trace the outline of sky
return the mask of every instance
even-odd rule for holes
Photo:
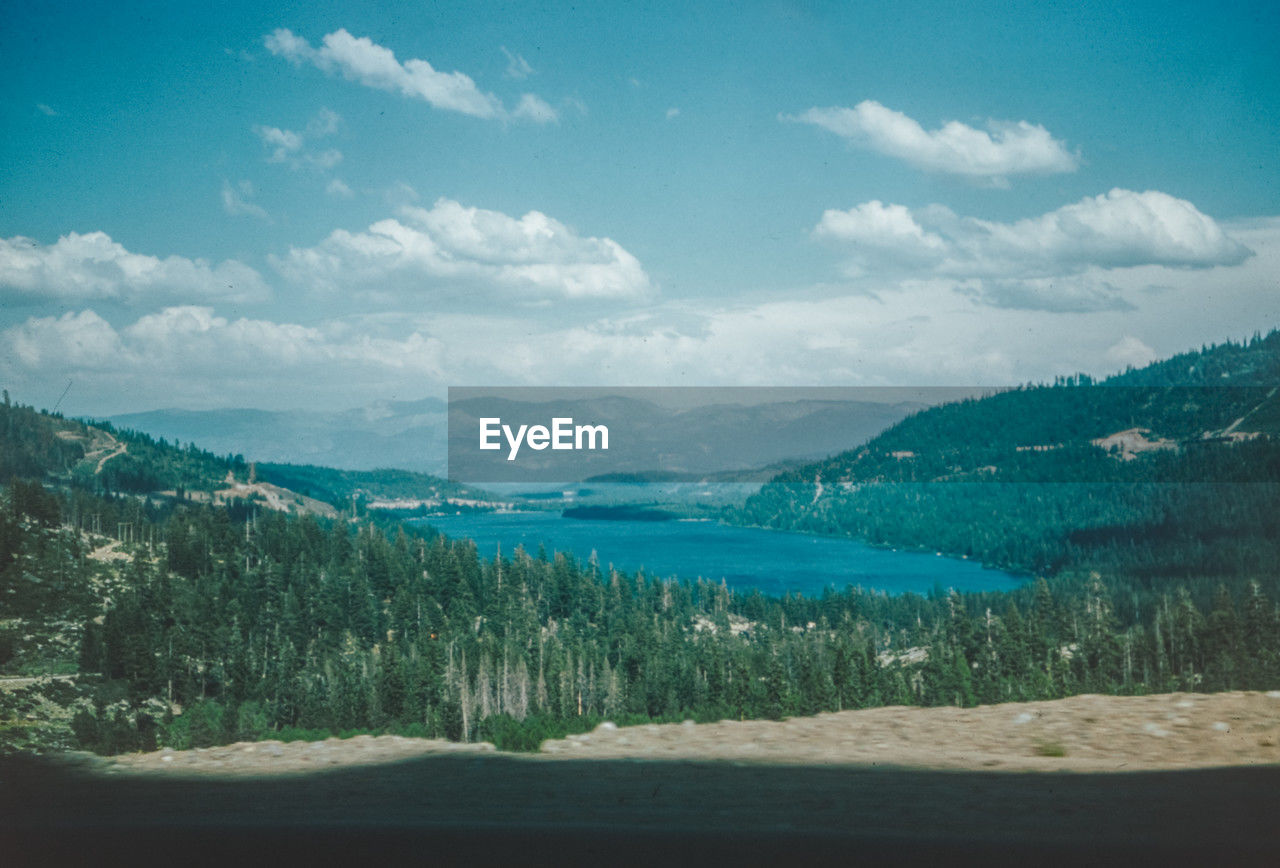
[[[227,3],[47,3],[10,7],[0,40],[0,381],[18,401],[84,416],[168,408],[339,408],[444,395],[447,386],[1005,386],[1079,372],[1097,375],[1280,326],[1280,9],[1275,3],[472,3]]]

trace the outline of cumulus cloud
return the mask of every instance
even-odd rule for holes
[[[847,210],[827,210],[813,230],[814,237],[831,242],[849,255],[847,272],[856,275],[871,271],[879,275],[937,275],[980,281],[983,295],[993,304],[1061,311],[1118,308],[1127,304],[1105,280],[1080,277],[1092,272],[1147,266],[1194,269],[1239,265],[1253,253],[1191,203],[1157,191],[1138,192],[1116,189],[1032,218],[1006,223],[962,217],[937,204],[916,211],[874,200]]]
[[[1199,268],[1238,264],[1252,254],[1246,247],[1228,236],[1212,218],[1199,211],[1192,203],[1158,191],[1136,192],[1116,188],[1107,193],[1085,199],[1037,217],[1006,224],[972,219],[964,222],[956,237],[960,247],[956,267],[1039,270],[1090,266],[1122,267],[1152,264],[1176,267]]]
[[[307,63],[327,72],[338,72],[349,80],[374,88],[425,101],[433,107],[486,119],[524,118],[541,124],[556,119],[555,111],[539,98],[530,94],[523,97],[515,112],[507,112],[500,99],[491,93],[482,92],[471,77],[459,71],[443,72],[436,69],[426,60],[413,58],[400,62],[392,50],[377,44],[367,37],[355,37],[343,28],[323,36],[320,47],[314,47],[306,40],[281,27],[266,36],[264,42],[268,50],[299,65]]]
[[[927,131],[914,119],[872,100],[865,100],[853,108],[838,107],[812,108],[797,116],[783,115],[782,119],[812,124],[828,130],[858,145],[898,159],[925,170],[957,175],[1002,184],[1008,176],[1019,174],[1043,174],[1073,172],[1079,167],[1079,156],[1071,153],[1042,126],[1023,121],[988,121],[985,131],[954,120],[946,122],[938,129]]]
[[[827,209],[813,231],[815,237],[833,240],[853,245],[865,255],[881,252],[896,258],[913,260],[941,258],[946,253],[947,245],[939,235],[925,230],[905,206],[894,204],[886,205],[878,200],[871,200],[846,211]]]
[[[4,334],[4,344],[10,355],[25,368],[38,369],[52,365],[65,369],[90,367],[118,356],[121,350],[119,336],[110,325],[92,310],[78,312],[69,312],[59,317],[33,318],[23,325],[9,330]]]
[[[29,303],[52,301],[105,299],[133,304],[159,298],[216,299],[231,301],[257,301],[269,295],[269,289],[255,269],[232,259],[213,265],[205,260],[171,256],[162,258],[130,251],[102,231],[83,234],[71,232],[49,246],[21,236],[0,240],[0,298]]]
[[[413,206],[400,207],[397,217],[378,221],[362,232],[336,230],[314,248],[291,248],[287,255],[273,258],[273,265],[289,280],[316,290],[355,293],[402,293],[427,295],[445,287],[505,293],[530,301],[550,299],[638,299],[651,294],[652,284],[637,259],[611,239],[580,236],[567,226],[535,210],[517,219],[500,212],[468,207],[443,197],[429,209]]]

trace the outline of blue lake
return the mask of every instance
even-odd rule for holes
[[[649,576],[724,580],[730,588],[746,591],[757,587],[762,593],[779,596],[789,591],[816,597],[829,585],[841,590],[850,585],[896,594],[910,592],[925,594],[937,587],[960,591],[1005,590],[1019,586],[1025,579],[1001,571],[986,569],[977,562],[922,553],[875,548],[856,541],[725,525],[704,521],[619,521],[564,518],[557,511],[434,516],[423,521],[452,537],[475,539],[481,557],[492,557],[499,548],[508,558],[519,544],[535,557],[541,544],[550,556],[557,551],[569,553],[585,563],[594,550],[603,571],[612,566],[627,573],[642,569]]]

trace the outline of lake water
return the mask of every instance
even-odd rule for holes
[[[594,550],[604,571],[609,565],[630,573],[642,568],[650,576],[725,580],[729,587],[744,591],[756,588],[766,594],[779,596],[789,591],[817,597],[828,585],[841,589],[850,585],[896,594],[910,592],[925,594],[937,587],[960,591],[1005,590],[1017,587],[1025,580],[1002,571],[986,569],[976,562],[921,553],[875,548],[856,541],[725,525],[704,521],[607,521],[564,518],[557,511],[434,516],[423,521],[454,538],[474,538],[481,556],[491,558],[499,548],[508,558],[519,543],[533,556],[543,544],[549,556],[561,550],[585,562]]]

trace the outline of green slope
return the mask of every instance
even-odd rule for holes
[[[910,417],[859,448],[775,477],[733,517],[745,523],[862,538],[880,544],[927,548],[1039,574],[1092,570],[1131,577],[1246,576],[1279,561],[1280,515],[1280,331],[1245,343],[1210,347],[1096,382],[1080,376],[932,408]]]

